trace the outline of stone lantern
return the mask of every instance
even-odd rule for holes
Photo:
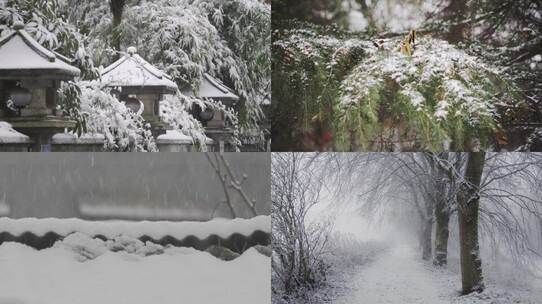
[[[193,111],[193,115],[204,124],[206,131],[206,135],[212,139],[217,145],[217,150],[221,151],[233,149],[233,147],[225,147],[225,143],[233,134],[233,130],[226,124],[225,115],[222,111],[218,112],[210,109],[202,112],[198,105]],[[219,80],[206,73],[205,73],[197,93],[190,89],[183,90],[183,94],[190,96],[195,96],[199,98],[219,101],[228,108],[234,108],[239,101],[239,97],[233,93],[234,92]]]
[[[175,94],[178,88],[176,84],[172,81],[170,76],[153,66],[138,55],[135,47],[128,47],[127,54],[106,68],[101,73],[102,80],[108,86],[113,88],[113,91],[121,101],[125,102],[126,106],[135,112],[141,112],[144,119],[151,124],[152,132],[155,137],[166,132],[166,124],[161,122],[159,114],[160,101],[164,94]]]
[[[52,135],[65,129],[75,127],[75,122],[62,117],[61,112],[57,110],[57,91],[61,81],[71,80],[80,75],[80,70],[68,64],[66,58],[43,47],[25,31],[23,23],[15,22],[12,27],[13,32],[0,39],[0,121],[7,121],[16,130],[29,136],[33,143],[31,147],[31,151],[50,151],[50,144]]]

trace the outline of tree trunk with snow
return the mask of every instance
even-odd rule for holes
[[[122,21],[122,17],[124,10],[125,5],[127,0],[111,0],[109,2],[112,15],[113,15],[112,24],[112,31],[111,46],[118,52],[113,56],[114,60],[118,60],[120,57],[121,46],[121,42],[120,25]]]
[[[469,27],[465,20],[467,16],[467,12],[468,8],[467,5],[467,1],[463,0],[452,0],[449,4],[444,10],[444,12],[447,16],[448,21],[452,23],[449,31],[446,36],[447,40],[453,43],[457,43],[463,41],[467,35],[467,31]]]
[[[463,294],[467,294],[476,291],[480,292],[484,289],[481,260],[479,247],[478,232],[479,189],[485,161],[485,152],[472,152],[468,154],[465,178],[461,186],[461,191],[458,197],[458,215],[460,238],[460,255],[462,283],[462,290]]]
[[[433,222],[432,218],[428,218],[424,220],[422,229],[421,234],[422,260],[430,260],[432,257],[432,237],[431,239],[432,233]]]
[[[449,212],[449,208],[447,208],[446,201],[443,199],[439,199],[435,207],[435,221],[436,225],[435,242],[435,253],[434,264],[440,266],[447,265],[447,249],[449,234],[449,228],[448,228],[450,216]]]

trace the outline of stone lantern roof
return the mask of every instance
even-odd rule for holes
[[[178,87],[171,79],[171,77],[149,63],[139,56],[135,47],[128,47],[127,54],[109,66],[104,69],[101,73],[102,80],[109,86],[114,87],[123,87],[122,91],[134,91],[129,93],[141,92],[145,87],[144,92],[170,93],[173,94],[177,91]]]
[[[206,73],[205,73],[196,95],[192,90],[189,89],[184,92],[186,95],[212,99],[220,101],[227,105],[232,105],[236,103],[239,99],[239,97],[233,93],[233,91],[219,80]]]
[[[43,47],[24,30],[24,24],[16,21],[13,25],[13,31],[6,36],[0,39],[0,79],[46,79],[69,80],[80,75],[80,70],[72,66],[65,62],[66,58],[55,53]]]

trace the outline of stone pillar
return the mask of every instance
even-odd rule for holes
[[[52,81],[40,80],[23,80],[21,86],[30,90],[32,95],[32,99],[29,106],[21,110],[21,117],[32,116],[44,116],[53,114],[53,109],[48,108],[46,100],[47,96],[47,88],[53,86]]]

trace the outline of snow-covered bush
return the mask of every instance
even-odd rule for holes
[[[273,59],[272,80],[273,84],[272,123],[274,130],[273,146],[279,150],[324,150],[328,148],[331,138],[333,119],[333,109],[339,97],[339,90],[340,82],[344,77],[359,61],[365,57],[365,48],[369,47],[372,43],[355,37],[347,38],[343,33],[333,30],[326,30],[314,26],[309,28],[278,31],[273,32]]]
[[[271,188],[272,210],[273,216],[272,227],[273,233],[271,242],[273,250],[272,259],[272,284],[278,297],[299,297],[301,291],[318,288],[325,282],[328,266],[323,260],[323,256],[332,226],[331,220],[323,220],[316,222],[311,222],[307,216],[309,210],[318,204],[323,184],[307,163],[304,154],[275,154],[272,158]]]
[[[337,147],[341,150],[349,150],[354,148],[386,150],[401,149],[423,149],[440,150],[450,148],[454,150],[475,149],[471,141],[476,140],[480,142],[482,148],[488,148],[495,140],[495,134],[499,129],[496,107],[498,103],[515,99],[514,89],[506,80],[501,78],[496,70],[476,57],[471,56],[442,40],[423,37],[417,43],[412,56],[406,55],[394,49],[401,41],[393,39],[384,42],[380,50],[372,50],[372,54],[358,65],[342,83],[341,88],[343,94],[337,108]]]
[[[178,1],[166,0],[157,1],[126,1],[122,22],[117,30],[120,34],[123,47],[136,46],[140,55],[173,77],[179,86],[197,88],[206,72],[222,80],[241,97],[239,113],[234,113],[241,126],[257,126],[258,122],[263,119],[261,104],[269,95],[270,79],[270,19],[271,10],[269,4],[259,0],[213,1],[185,0]],[[94,61],[102,65],[107,65],[111,63],[114,52],[109,45],[111,16],[108,12],[108,3],[99,0],[87,1],[82,4],[76,0],[66,0],[69,6],[83,5],[83,9],[67,11],[68,19],[78,23],[83,33],[87,34],[94,49]],[[105,18],[95,18],[102,14]]]
[[[151,152],[157,150],[150,128],[150,124],[146,123],[140,113],[136,113],[132,111],[110,93],[110,89],[105,87],[100,82],[93,81],[79,83],[81,90],[81,114],[84,118],[86,122],[86,131],[89,133],[99,133],[105,135],[105,140],[104,147],[106,151],[147,151]]]
[[[193,138],[195,143],[199,144],[202,150],[206,150],[205,144],[207,137],[206,137],[204,128],[200,122],[195,117],[189,113],[189,110],[193,105],[195,103],[199,104],[197,99],[177,93],[176,95],[164,95],[164,98],[160,102],[160,116],[163,121],[173,128],[179,130],[184,134]]]
[[[339,232],[334,232],[330,237],[325,252],[321,258],[318,284],[314,286],[301,286],[291,293],[281,288],[279,284],[273,284],[274,288],[273,293],[273,302],[282,304],[295,303],[333,303],[334,300],[342,295],[347,294],[352,288],[352,280],[353,276],[357,275],[362,267],[370,262],[379,254],[386,250],[386,246],[382,243],[360,241],[352,235]],[[278,282],[276,277],[274,277],[275,282]]]
[[[412,57],[398,51],[403,39],[396,38],[377,40],[362,33],[345,33],[330,27],[324,28],[306,24],[297,24],[304,29],[277,30],[273,34],[273,100],[272,106],[273,144],[276,150],[380,150],[443,149],[470,150],[495,147],[503,135],[504,105],[514,105],[518,108],[521,103],[519,91],[503,73],[482,57],[438,39],[426,36],[417,39]]]

